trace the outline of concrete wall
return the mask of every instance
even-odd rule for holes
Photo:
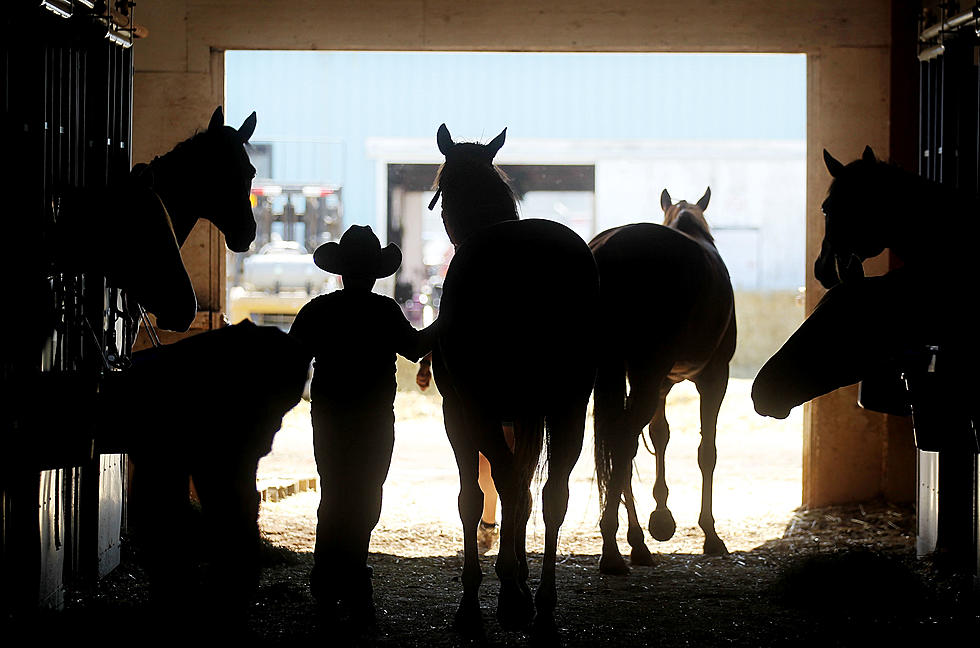
[[[410,50],[791,52],[807,54],[807,260],[815,258],[823,232],[819,206],[829,183],[820,154],[825,147],[844,160],[856,157],[867,143],[886,158],[892,142],[892,1],[802,0],[793,3],[764,0],[685,0],[676,2],[553,0],[505,0],[461,3],[456,0],[364,0],[354,1],[268,0],[259,4],[246,0],[162,0],[137,6],[136,21],[148,27],[149,37],[137,44],[134,110],[134,161],[144,160],[164,152],[194,129],[204,127],[214,106],[223,100],[222,50],[229,49],[365,49]],[[806,407],[803,502],[809,506],[872,498],[889,491],[893,476],[905,468],[885,418],[857,408],[855,387],[820,398]],[[220,237],[202,226],[183,249],[203,308],[213,312],[223,310],[224,255]],[[821,288],[808,276],[806,301],[808,311],[821,296]],[[873,266],[885,270],[883,259]]]

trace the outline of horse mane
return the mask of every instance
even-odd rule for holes
[[[447,224],[447,230],[451,230],[457,234],[453,242],[457,245],[470,234],[485,227],[499,222],[519,219],[517,208],[517,197],[505,172],[494,164],[488,164],[475,156],[457,154],[440,166],[432,186],[443,198],[443,218],[452,222]]]
[[[834,209],[846,205],[859,206],[866,214],[865,231],[874,232],[881,236],[885,246],[907,264],[915,259],[928,265],[941,260],[937,267],[948,268],[951,261],[961,259],[978,235],[977,215],[980,211],[980,200],[977,195],[928,178],[888,161],[863,157],[844,165],[833,178],[828,188],[827,196]],[[951,226],[960,233],[955,236],[949,236]]]
[[[665,215],[664,225],[682,232],[694,238],[703,239],[714,245],[715,241],[706,219],[700,209],[696,211],[685,208],[693,206],[682,201],[670,207]]]
[[[208,134],[208,130],[198,130],[189,137],[183,140],[177,144],[168,152],[153,158],[149,165],[153,169],[167,169],[169,166],[177,164],[189,164],[195,166],[201,166],[203,161],[192,154],[204,143],[204,140]]]
[[[457,187],[461,190],[457,193],[463,194],[466,188],[481,187],[489,192],[493,199],[492,203],[498,203],[504,206],[517,218],[517,197],[510,184],[510,179],[500,167],[494,164],[488,165],[472,162],[468,160],[463,160],[440,164],[432,188],[438,190],[445,195],[447,191],[447,183],[450,194],[456,194]]]
[[[844,166],[844,173],[832,179],[827,192],[828,196],[835,194],[848,194],[859,191],[862,196],[875,193],[872,197],[879,206],[889,210],[896,210],[903,213],[917,210],[919,205],[939,200],[947,201],[951,198],[965,199],[960,193],[947,186],[906,169],[892,162],[878,159],[870,160],[859,158]]]

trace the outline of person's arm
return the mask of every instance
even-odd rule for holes
[[[400,308],[392,300],[392,305],[397,311],[397,337],[396,352],[414,362],[431,352],[436,341],[438,320],[422,330],[416,330],[405,317]]]
[[[313,356],[314,345],[311,334],[310,327],[310,313],[309,304],[305,304],[299,311],[290,327],[288,334],[300,342],[306,352]]]
[[[427,358],[429,363],[431,363],[431,354],[437,342],[438,336],[438,318],[428,326],[417,332],[417,346],[419,351],[419,355],[424,356],[423,360]]]

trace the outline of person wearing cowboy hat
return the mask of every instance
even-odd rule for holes
[[[375,620],[370,567],[366,565],[371,532],[380,518],[382,490],[390,464],[394,440],[395,355],[400,354],[414,363],[433,348],[435,325],[416,331],[393,298],[371,292],[376,280],[392,275],[401,264],[401,250],[393,243],[383,247],[370,227],[353,225],[338,242],[327,242],[314,250],[314,263],[323,270],[340,275],[343,288],[315,298],[301,308],[289,330],[315,358],[310,398],[315,460],[321,483],[313,567],[310,578],[311,591],[326,613],[333,613],[338,603],[343,603],[354,618],[370,624]]]

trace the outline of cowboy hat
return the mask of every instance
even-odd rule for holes
[[[402,256],[400,248],[392,242],[382,249],[379,240],[372,230],[370,226],[353,225],[344,233],[339,242],[328,242],[315,249],[313,257],[314,263],[323,270],[334,274],[356,276],[371,276],[375,278],[387,277],[394,273],[400,265]]]

